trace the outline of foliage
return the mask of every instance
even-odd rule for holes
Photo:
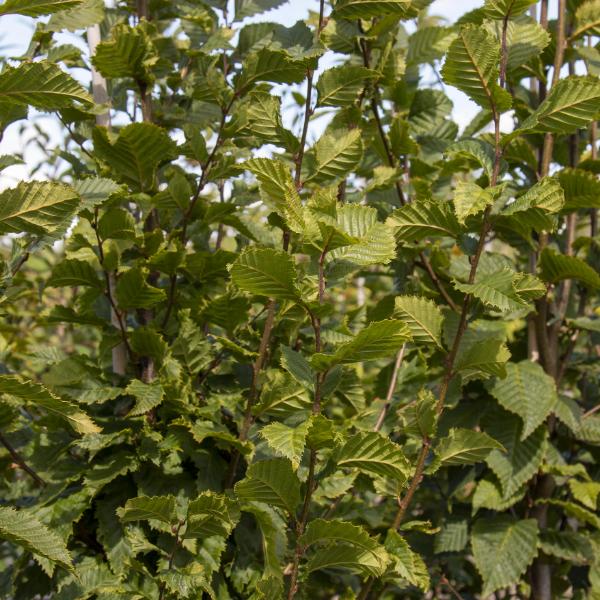
[[[30,45],[20,57],[3,57],[0,73],[1,134],[33,139],[44,157],[30,179],[0,190],[1,279],[0,294],[0,460],[3,505],[0,509],[1,598],[193,599],[396,598],[600,598],[600,416],[599,198],[598,153],[600,3],[596,0],[549,3],[557,21],[535,20],[534,0],[488,0],[453,23],[443,23],[428,0],[329,0],[291,27],[270,21],[269,10],[285,6],[285,0],[161,0],[105,3],[100,0],[6,0],[0,6],[0,24],[19,17],[35,26]],[[451,87],[467,95],[475,112],[471,123],[453,113]],[[46,135],[39,114],[52,118],[62,132],[59,140]],[[24,154],[0,156],[1,170],[24,164]]]

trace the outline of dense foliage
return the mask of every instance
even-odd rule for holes
[[[4,57],[0,78],[0,127],[36,131],[45,158],[34,179],[1,191],[0,445],[0,596],[9,599],[328,598],[600,598],[599,446],[600,260],[596,210],[600,207],[596,119],[600,114],[600,1],[490,0],[449,26],[434,16],[427,0],[321,0],[320,11],[290,27],[268,21],[268,11],[285,0],[140,0],[106,5],[102,0],[4,0],[0,15],[16,14],[38,20],[28,50],[21,57]],[[480,109],[462,132],[453,120],[447,85],[463,91]],[[36,125],[40,113],[52,113],[65,134],[58,144]],[[3,155],[2,170],[21,161],[18,155]]]

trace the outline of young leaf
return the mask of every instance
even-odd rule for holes
[[[17,510],[8,506],[1,506],[0,511],[0,538],[16,543],[24,548],[53,562],[68,570],[73,570],[72,560],[64,542],[59,535],[42,524],[36,517],[26,510]]]
[[[464,225],[466,219],[470,216],[475,215],[483,211],[488,205],[492,204],[494,198],[490,190],[482,188],[473,182],[469,182],[459,181],[456,186],[454,196],[454,207],[457,218],[460,224]]]
[[[285,459],[272,459],[255,462],[247,470],[246,477],[235,485],[235,494],[242,500],[250,502],[263,502],[269,505],[285,509],[290,515],[294,515],[296,508],[300,502],[300,482],[289,461]]]
[[[289,254],[283,251],[266,248],[251,248],[244,251],[230,267],[230,272],[233,283],[241,289],[252,294],[281,299],[298,300],[299,296],[296,280],[297,276],[293,259]]]
[[[307,433],[311,426],[311,422],[308,420],[295,427],[290,427],[278,422],[274,422],[267,425],[261,429],[260,434],[266,441],[270,448],[280,455],[290,460],[294,469],[298,469],[304,450]]]
[[[118,509],[117,513],[122,522],[127,522],[141,520],[155,520],[165,523],[169,525],[174,523],[177,517],[175,507],[175,498],[170,495],[168,496],[157,496],[155,497],[141,496],[129,499],[126,503],[124,507]]]
[[[497,81],[498,77],[498,66],[500,62],[500,47],[497,39],[483,28],[471,25],[462,26],[457,36],[449,47],[442,73],[445,81],[461,90],[483,108],[495,110],[501,112],[511,107],[511,95],[500,87]]]
[[[406,13],[409,5],[409,0],[338,0],[334,8],[333,16],[337,19],[369,19],[375,17],[380,17],[385,15],[402,16]]]
[[[150,308],[166,299],[166,294],[164,290],[155,287],[148,284],[142,271],[138,268],[132,268],[125,273],[119,278],[116,289],[116,297],[118,305],[121,309],[128,310],[138,308]]]
[[[493,449],[503,450],[503,446],[498,442],[485,433],[463,429],[451,429],[448,436],[442,438],[436,448],[437,455],[444,465],[449,466],[463,465],[483,461]]]
[[[491,519],[479,519],[472,530],[471,540],[475,564],[483,580],[482,596],[486,597],[497,590],[518,583],[533,560],[537,556],[538,526],[535,519],[528,519],[516,521],[506,516],[499,516]]]
[[[524,427],[521,436],[522,441],[536,430],[553,409],[557,401],[556,387],[553,379],[547,375],[539,364],[529,361],[522,361],[518,363],[507,363],[506,368],[506,378],[496,380],[491,390],[492,394],[504,408],[522,418]]]
[[[363,329],[350,341],[339,345],[334,354],[330,355],[319,353],[314,354],[311,358],[311,366],[320,371],[328,370],[336,364],[348,364],[387,357],[397,352],[403,344],[411,339],[410,330],[404,322],[399,320],[384,320],[386,321],[373,322]]]
[[[577,8],[575,12],[575,16],[572,33],[570,35],[570,40],[575,40],[586,35],[597,35],[600,31],[600,2],[597,0],[588,0],[578,4]]]
[[[369,81],[377,77],[377,72],[358,65],[342,65],[325,71],[319,78],[316,86],[318,93],[318,105],[323,106],[350,106],[355,103],[359,94],[365,87]]]
[[[355,434],[341,447],[336,456],[336,463],[339,467],[356,468],[363,472],[385,477],[389,477],[402,483],[408,478],[411,469],[410,464],[399,446],[377,432],[364,432]]]
[[[82,286],[86,286],[102,289],[102,284],[93,267],[87,262],[76,259],[66,259],[57,264],[54,268],[50,277],[46,284],[49,287]]]
[[[539,543],[541,551],[547,555],[555,557],[562,561],[568,561],[572,563],[585,565],[593,561],[594,557],[594,548],[587,534],[570,531],[555,531],[550,529],[540,531],[540,538]]]
[[[362,157],[363,149],[361,138],[361,132],[359,128],[347,131],[341,130],[330,130],[321,136],[314,146],[315,160],[314,171],[307,179],[307,181],[315,180],[322,181],[336,180],[344,177],[356,167]]]
[[[186,529],[183,535],[184,539],[218,536],[227,537],[231,532],[239,517],[239,511],[232,500],[226,496],[209,492],[204,492],[189,503],[186,518]]]
[[[413,343],[433,343],[442,346],[441,338],[441,334],[444,318],[440,310],[433,301],[423,297],[417,296],[397,296],[395,299],[395,310],[394,314],[397,318],[406,323],[409,328]]]
[[[41,385],[21,378],[15,375],[0,375],[0,393],[15,397],[42,408],[48,412],[66,420],[75,431],[82,434],[97,433],[101,429],[95,425],[91,418],[82,411],[74,404],[60,398]]]

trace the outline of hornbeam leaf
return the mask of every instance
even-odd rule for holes
[[[95,271],[89,262],[76,259],[64,259],[55,266],[49,279],[46,284],[49,287],[82,286],[86,286],[98,288],[102,289],[102,284]]]
[[[505,515],[487,519],[479,519],[474,526],[471,537],[474,562],[483,580],[482,597],[486,597],[497,590],[518,583],[530,564],[537,555],[538,531],[538,525],[535,519],[529,519],[516,521]]]
[[[444,318],[440,310],[433,301],[423,297],[417,296],[397,296],[395,299],[395,310],[394,315],[408,325],[412,338],[415,343],[434,343],[441,347],[441,334]]]
[[[442,529],[435,539],[435,553],[452,552],[460,552],[464,550],[468,542],[468,523],[467,519],[453,519],[448,521],[443,525]]]
[[[442,58],[449,45],[456,35],[452,28],[448,27],[434,26],[426,26],[416,30],[410,37],[408,41],[408,47],[406,59],[408,64],[413,64],[432,63],[434,60]]]
[[[16,397],[39,407],[54,415],[66,420],[75,431],[82,434],[96,433],[100,431],[89,416],[80,410],[78,406],[60,398],[41,385],[14,375],[0,375],[0,393]]]
[[[493,146],[484,140],[476,139],[468,139],[456,142],[446,149],[446,153],[450,156],[458,155],[474,159],[482,166],[489,179],[491,180],[494,168],[495,156],[495,152]]]
[[[260,434],[266,441],[270,448],[280,455],[290,460],[294,469],[298,469],[303,454],[306,441],[306,437],[312,424],[310,419],[294,427],[290,427],[278,422],[274,422],[267,425],[260,430]]]
[[[569,39],[574,40],[586,35],[597,36],[600,32],[600,0],[588,0],[579,4],[575,12],[573,30]]]
[[[67,9],[75,8],[81,4],[83,0],[6,0],[0,7],[0,15],[13,14],[18,14],[32,17],[36,17],[49,14]]]
[[[540,531],[540,549],[546,554],[562,560],[577,564],[588,564],[594,560],[594,548],[587,534],[570,531],[557,531],[550,529]]]
[[[252,294],[281,299],[298,300],[299,296],[296,271],[293,259],[287,252],[266,248],[249,248],[240,254],[236,260],[230,267],[230,272],[233,283],[241,289]]]
[[[17,67],[6,67],[0,74],[0,101],[23,105],[30,105],[42,110],[49,111],[72,106],[74,101],[88,107],[93,103],[93,99],[81,85],[57,66],[45,61],[24,63]]]
[[[289,0],[235,0],[235,20],[240,22],[243,18],[262,13],[277,7],[287,2]]]
[[[243,64],[243,70],[238,76],[235,81],[236,94],[241,95],[245,93],[256,83],[260,81],[265,81],[277,83],[298,83],[302,81],[306,74],[306,66],[300,61],[295,61],[291,60],[286,52],[264,48],[247,56]]]
[[[109,165],[116,175],[117,173],[123,182],[129,184],[136,191],[150,191],[156,186],[155,175],[159,165],[174,158],[176,153],[176,145],[165,130],[151,123],[133,123],[121,129],[118,136],[114,141],[110,139],[105,128],[96,128],[93,132],[95,151],[98,157]]]
[[[425,594],[428,592],[430,585],[430,576],[426,565],[421,556],[412,550],[406,541],[398,532],[393,529],[389,529],[386,536],[385,543],[385,548],[391,556],[394,563],[391,569],[394,574],[400,577],[419,589]]]
[[[494,201],[493,195],[489,189],[484,189],[475,183],[470,181],[459,181],[456,186],[454,193],[454,205],[457,218],[460,224],[464,225],[466,218],[481,212]]]
[[[336,19],[369,19],[375,17],[381,17],[386,15],[397,16],[401,17],[406,13],[411,0],[337,0],[332,16]]]
[[[344,177],[356,167],[362,157],[363,149],[361,138],[361,130],[357,128],[349,131],[341,130],[328,130],[316,143],[313,148],[315,155],[315,162],[312,174],[308,177],[307,181],[315,180],[322,181],[336,180]]]
[[[593,209],[600,208],[600,182],[596,174],[580,169],[565,168],[558,172],[557,177],[564,192],[565,201],[564,206],[564,212],[588,208]]]
[[[399,445],[377,432],[362,432],[354,435],[341,447],[336,456],[336,463],[339,467],[356,468],[363,472],[380,476],[391,478],[401,483],[405,482],[410,474],[411,470],[410,464]]]
[[[552,87],[548,95],[538,107],[522,124],[516,131],[514,135],[530,130],[545,132],[568,134],[585,127],[600,115],[600,79],[594,76],[576,76],[572,75],[560,80],[556,85]],[[505,140],[510,140],[514,134],[509,134]]]
[[[61,183],[32,181],[19,183],[16,188],[6,190],[0,193],[0,234],[25,232],[39,236],[47,235],[55,232],[68,225],[75,214],[80,202],[79,195],[71,188]]]
[[[511,95],[497,84],[500,56],[500,47],[496,37],[483,28],[473,25],[467,25],[460,28],[458,35],[449,47],[442,73],[445,81],[461,90],[483,108],[495,110],[501,112],[511,107]]]
[[[111,78],[131,77],[137,82],[148,83],[152,81],[152,75],[150,69],[158,60],[158,55],[151,40],[142,27],[131,27],[125,24],[118,24],[111,30],[111,38],[97,45],[92,61],[95,67],[104,77]]]
[[[68,570],[73,570],[71,557],[61,536],[49,529],[34,516],[26,510],[16,510],[12,507],[4,506],[0,508],[0,538],[8,540],[21,546],[27,550],[43,557],[55,563]]]
[[[341,520],[316,519],[310,522],[300,539],[301,543],[307,547],[312,547],[318,544],[325,544],[324,548],[319,549],[308,559],[307,570],[310,572],[324,568],[341,567],[376,577],[383,575],[390,559],[384,547],[368,535],[364,528]]]
[[[464,429],[451,429],[447,437],[441,439],[436,449],[439,458],[445,466],[451,466],[469,464],[482,461],[487,457],[492,450],[496,449],[503,450],[503,446],[497,441],[485,433],[481,432]]]
[[[70,31],[74,31],[88,27],[88,26],[101,23],[105,15],[105,7],[104,0],[82,0],[84,1],[72,8],[53,15],[44,29],[48,31],[59,31],[66,29]]]
[[[562,209],[565,203],[565,196],[562,185],[562,182],[554,177],[544,177],[541,181],[537,183],[524,194],[520,196],[513,202],[500,211],[502,215],[512,215],[532,210],[533,209],[539,209],[549,213],[557,213]]]
[[[484,423],[486,432],[502,444],[506,451],[493,450],[485,460],[500,482],[504,497],[511,496],[536,474],[542,463],[546,447],[547,429],[542,425],[523,441],[522,436],[523,424],[520,418],[498,408]]]
[[[556,387],[553,378],[547,375],[539,364],[526,360],[519,363],[507,363],[506,368],[506,377],[496,381],[491,389],[491,393],[505,409],[518,415],[523,421],[523,429],[520,437],[523,440],[536,430],[539,425],[543,423],[554,407],[557,401]]]
[[[138,268],[131,268],[118,279],[116,290],[116,297],[118,305],[121,309],[128,310],[138,308],[149,308],[157,304],[166,299],[166,294],[164,290],[155,287],[148,284],[142,270]]]
[[[510,353],[502,339],[491,339],[480,340],[468,345],[462,342],[457,358],[455,367],[456,371],[461,373],[463,381],[480,378],[485,378],[491,376],[503,377],[505,374],[505,367],[506,363],[510,357]]]
[[[459,237],[461,228],[452,209],[451,204],[427,200],[417,200],[394,211],[387,220],[388,224],[395,228],[395,235],[398,240],[404,242],[420,241],[427,237]]]
[[[296,508],[300,502],[300,482],[289,461],[285,459],[270,459],[256,462],[250,465],[246,473],[246,477],[235,485],[235,494],[242,500],[253,502],[263,502],[269,505],[285,509],[290,515],[294,515]]]
[[[540,276],[542,280],[551,283],[555,283],[567,279],[574,279],[579,281],[585,286],[592,289],[596,289],[600,288],[600,276],[595,269],[582,260],[576,257],[559,254],[547,248],[543,250],[540,262]]]
[[[371,323],[363,329],[350,341],[339,345],[334,354],[330,355],[319,353],[314,354],[311,358],[311,365],[316,369],[321,371],[328,370],[336,364],[349,364],[388,357],[398,351],[403,344],[411,339],[410,329],[403,321],[390,319]]]
[[[183,539],[202,538],[216,535],[226,537],[230,534],[239,517],[239,512],[234,501],[226,496],[208,491],[202,493],[188,504],[185,533],[183,535]]]
[[[506,17],[513,18],[523,13],[533,4],[537,3],[537,0],[486,0],[483,9],[484,13],[488,18],[493,19],[501,20]]]
[[[346,64],[326,70],[319,78],[316,86],[318,93],[318,104],[321,106],[350,106],[355,103],[359,94],[365,87],[366,83],[370,80],[377,78],[378,74],[377,72],[358,65]]]
[[[122,187],[111,179],[97,177],[93,177],[86,179],[73,181],[72,188],[82,197],[82,208],[91,210],[95,207],[100,205],[112,195],[118,192]]]
[[[131,498],[125,503],[124,507],[118,509],[117,514],[122,522],[128,522],[140,520],[156,520],[170,525],[176,522],[177,518],[174,496],[156,496],[154,497],[142,496]]]

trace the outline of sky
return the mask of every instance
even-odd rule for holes
[[[2,18],[0,25],[0,54],[7,56],[18,56],[26,50],[31,36],[34,20],[26,17],[8,15]],[[281,6],[250,20],[255,21],[272,21],[279,22],[287,26],[293,25],[297,20],[305,18],[309,10],[318,11],[319,4],[318,0],[292,0]],[[43,153],[32,144],[27,147],[24,153],[25,164],[9,167],[0,174],[0,190],[13,186],[20,180],[29,178],[31,167],[41,160]],[[460,15],[482,4],[483,0],[434,0],[430,7],[429,14],[443,17],[450,23],[454,22]],[[454,88],[447,87],[446,91],[454,104],[454,118],[460,126],[466,125],[477,112],[479,108],[463,94]],[[22,152],[23,140],[20,132],[24,122],[9,125],[0,144],[0,155]],[[61,140],[61,130],[54,117],[39,117],[36,121],[38,126],[48,137],[51,145],[55,145]],[[75,36],[71,34],[58,34],[57,40],[70,43],[74,42]],[[28,127],[27,139],[37,136],[35,131]],[[79,45],[84,46],[82,40]]]

